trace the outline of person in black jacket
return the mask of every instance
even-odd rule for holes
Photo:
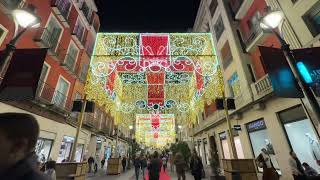
[[[125,156],[124,156],[122,160],[123,173],[124,171],[125,173],[127,162],[127,160]]]
[[[194,152],[191,158],[190,165],[191,172],[194,177],[195,180],[201,180],[203,171],[203,165],[201,159],[196,153],[197,152]]]
[[[161,167],[161,160],[159,159],[159,155],[157,151],[155,151],[149,165],[148,164],[149,180],[159,180]]]
[[[20,113],[0,113],[0,180],[42,180],[47,179],[42,174],[38,168],[37,163],[37,157],[35,153],[35,148],[39,134],[39,126],[36,119],[32,116],[28,114]]]
[[[135,168],[135,172],[136,180],[139,180],[139,174],[141,166],[141,162],[139,157],[137,155],[134,159],[133,164]]]

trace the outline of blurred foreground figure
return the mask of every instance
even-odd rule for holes
[[[37,162],[37,157],[34,152],[36,143],[39,135],[39,126],[35,118],[29,114],[19,113],[0,113],[0,180],[40,180],[47,179],[41,173],[38,169]]]

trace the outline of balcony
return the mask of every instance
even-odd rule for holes
[[[263,31],[261,27],[258,25],[257,25],[252,28],[251,28],[250,32],[245,35],[245,37],[241,36],[243,37],[243,41],[246,47],[246,52],[249,52],[257,47],[256,45],[263,41],[266,35]]]
[[[55,90],[55,88],[46,83],[42,80],[39,80],[38,85],[37,93],[36,96],[36,100],[39,101],[46,106],[51,108],[54,109],[59,110],[62,112],[70,112],[72,107],[72,102],[73,102],[71,98],[60,92]]]
[[[255,0],[231,0],[229,3],[230,8],[234,15],[235,19],[238,19],[239,20],[243,18],[246,14],[249,9],[254,1]]]
[[[38,30],[34,38],[34,40],[40,47],[44,48],[48,48],[48,55],[53,56],[55,60],[61,62],[61,59],[64,59],[64,52],[66,50],[62,48],[59,44],[59,38],[60,34],[55,33],[46,28],[44,28]]]
[[[0,4],[3,8],[6,13],[10,11],[19,7],[22,7],[24,5],[24,1],[20,0],[0,0]]]
[[[68,18],[71,5],[71,4],[70,0],[51,0],[51,5],[52,9],[57,16],[58,18],[66,28],[69,28],[70,26],[68,22]]]
[[[87,77],[87,73],[81,71],[79,78],[80,81],[85,84]]]
[[[254,100],[257,100],[262,98],[267,95],[272,93],[273,91],[273,90],[270,78],[269,77],[267,73],[266,75],[261,78],[256,82],[251,84],[252,92],[253,92]]]
[[[78,46],[82,49],[84,49],[85,42],[84,33],[84,29],[85,31],[84,27],[78,24],[78,25],[75,26],[73,31],[72,33],[72,37]]]
[[[65,59],[65,61],[61,63],[61,66],[65,68],[74,78],[76,78],[75,69],[75,64],[76,60],[75,57],[69,54],[66,54]]]

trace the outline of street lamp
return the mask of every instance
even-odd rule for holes
[[[308,85],[303,79],[303,77],[301,73],[300,73],[298,69],[296,60],[293,55],[289,45],[280,34],[278,30],[284,20],[284,15],[282,11],[276,10],[277,11],[272,11],[268,13],[262,18],[260,22],[260,26],[262,29],[270,31],[275,34],[281,45],[281,48],[285,56],[290,68],[292,72],[296,78],[298,83],[306,98],[309,102],[313,111],[314,111],[316,117],[319,122],[320,120],[320,108],[316,98]]]
[[[129,129],[132,130],[133,128],[133,126],[131,125],[129,125]]]
[[[17,42],[25,31],[29,28],[36,28],[40,26],[40,21],[41,23],[40,17],[36,15],[34,6],[29,6],[26,8],[21,8],[13,10],[12,13],[11,13],[14,19],[16,27],[15,28],[15,33],[13,39],[6,45],[6,49],[4,51],[3,60],[0,60],[0,66],[2,65],[0,73],[0,78],[4,78],[3,77],[8,67],[8,63],[10,59],[12,54],[16,48],[15,46]],[[17,34],[20,25],[23,29],[18,33]]]

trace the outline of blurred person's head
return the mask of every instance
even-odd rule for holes
[[[46,164],[46,169],[55,169],[56,166],[56,162],[54,161],[48,161]]]
[[[37,141],[39,134],[39,126],[36,120],[32,115],[21,113],[0,113],[0,169],[0,173],[4,172],[9,168],[13,166],[18,162],[33,154]]]
[[[156,150],[153,155],[153,158],[158,158],[159,156],[159,154]]]
[[[266,148],[262,148],[261,151],[266,154],[267,154],[267,152]]]

